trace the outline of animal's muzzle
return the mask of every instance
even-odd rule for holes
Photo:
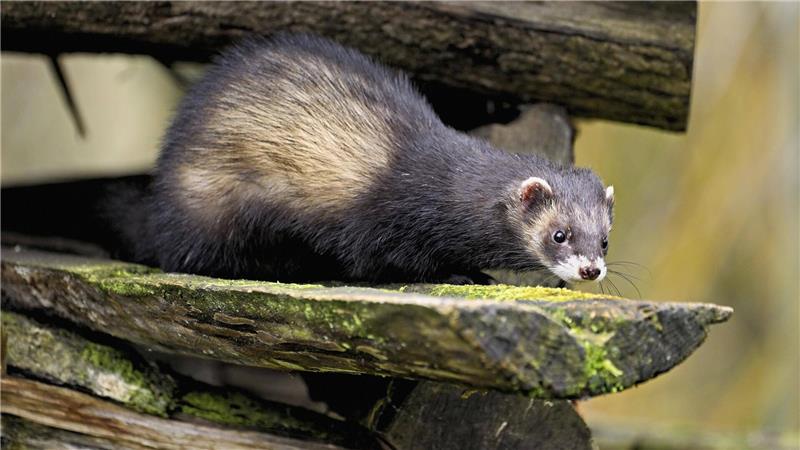
[[[599,268],[592,266],[587,267],[583,267],[579,269],[579,274],[582,279],[587,280],[593,280],[597,279],[601,272]]]

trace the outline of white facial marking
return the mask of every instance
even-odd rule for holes
[[[570,255],[565,261],[564,260],[550,269],[563,280],[571,282],[582,281],[579,272],[580,268],[589,265],[590,263],[589,259],[582,255]]]
[[[607,267],[602,257],[596,258],[594,263],[597,268],[600,269],[600,273],[596,280],[592,280],[598,282],[604,279],[607,273]]]
[[[613,201],[614,195],[614,189],[613,184],[612,186],[608,186],[606,189],[606,199],[609,201]]]
[[[577,282],[592,281],[599,282],[607,275],[607,268],[603,258],[599,257],[591,261],[583,255],[572,255],[565,260],[550,268],[551,271],[562,279],[569,282]],[[594,280],[584,280],[580,275],[580,268],[594,266],[600,270],[599,276]]]

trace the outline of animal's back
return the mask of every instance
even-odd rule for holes
[[[272,41],[250,40],[227,52],[202,82],[192,90],[182,108],[185,118],[175,123],[167,138],[159,174],[179,184],[188,204],[199,203],[201,211],[216,212],[237,206],[237,201],[256,197],[297,210],[312,209],[318,213],[335,214],[343,209],[342,205],[355,198],[388,163],[395,145],[393,135],[437,120],[404,76],[374,63],[362,54],[322,39],[306,36],[287,36]]]
[[[224,276],[258,276],[260,272],[281,275],[303,266],[303,254],[322,265],[334,266],[334,259],[321,259],[325,252],[313,237],[328,232],[348,209],[385,172],[405,136],[424,132],[425,127],[441,127],[440,121],[404,75],[377,64],[364,55],[321,38],[294,35],[271,40],[251,39],[227,51],[184,99],[165,138],[149,203],[148,242],[140,247],[138,259],[158,264],[167,270],[198,272]]]
[[[564,280],[602,279],[614,195],[591,171],[557,167],[534,155],[512,155],[443,125],[405,77],[356,52],[323,39],[304,36],[287,36],[273,40],[252,40],[225,52],[204,78],[187,94],[166,136],[152,186],[140,203],[128,196],[120,234],[136,242],[133,260],[159,265],[164,270],[228,277],[297,281],[331,279],[382,281],[442,281],[458,275],[481,280],[483,269],[531,270],[546,267]]]

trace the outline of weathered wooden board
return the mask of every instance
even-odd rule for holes
[[[95,395],[113,400],[139,412],[166,417],[173,405],[176,387],[175,382],[170,376],[160,373],[154,365],[141,360],[133,362],[121,351],[85,339],[69,331],[44,325],[22,315],[4,310],[2,314],[2,329],[6,344],[3,354],[3,363],[12,370],[21,371],[27,374],[63,385],[78,387]]]
[[[413,450],[418,449],[441,450],[453,449],[468,450],[489,450],[524,449],[553,450],[557,449],[586,450],[597,448],[593,445],[590,431],[569,400],[544,400],[493,391],[472,392],[463,390],[454,385],[424,381],[418,383],[407,396],[397,395],[390,389],[386,397],[379,402],[370,417],[369,427],[379,432],[396,450]]]
[[[207,60],[212,53],[247,34],[269,35],[279,31],[310,32],[324,35],[373,55],[386,63],[408,71],[420,80],[439,82],[520,103],[551,102],[566,106],[571,114],[643,124],[673,130],[685,130],[688,117],[695,36],[696,10],[695,2],[623,2],[281,2],[273,3],[251,2],[3,2],[2,7],[2,49],[53,54],[68,51],[108,51],[152,54],[161,60]]]
[[[4,376],[0,382],[3,400],[2,413],[22,418],[26,421],[91,437],[91,441],[113,448],[136,449],[156,448],[181,450],[220,449],[272,449],[276,450],[303,449],[335,449],[340,447],[250,431],[227,429],[210,425],[190,423],[160,418],[135,412],[107,401],[65,388],[17,377]],[[31,440],[31,436],[17,435],[23,446]],[[57,436],[53,441],[65,444]]]
[[[455,382],[471,386],[523,392],[542,398],[572,398],[618,391],[656,376],[681,362],[704,340],[709,325],[727,320],[732,309],[708,304],[657,303],[606,298],[559,289],[492,286],[409,285],[398,290],[224,280],[178,274],[165,274],[143,266],[113,261],[4,248],[2,266],[2,295],[4,303],[15,308],[43,310],[96,330],[158,350],[200,356],[246,365],[292,370],[374,374]]]
[[[2,328],[6,343],[3,353],[3,361],[11,374],[23,374],[28,377],[87,392],[99,398],[111,400],[135,412],[185,421],[196,421],[232,429],[245,429],[281,436],[301,439],[310,443],[328,443],[347,448],[374,448],[379,444],[365,428],[297,407],[261,400],[241,391],[231,388],[223,389],[175,375],[153,363],[145,360],[124,343],[118,342],[113,346],[60,327],[53,323],[45,323],[15,312],[2,311]],[[71,325],[67,322],[56,321],[63,325]]]
[[[8,344],[2,355],[10,372],[87,392],[98,397],[112,400],[132,410],[182,421],[201,421],[218,426],[245,429],[317,443],[329,443],[348,448],[378,448],[377,434],[395,450],[426,448],[496,449],[525,448],[592,448],[589,430],[568,400],[545,400],[489,391],[471,391],[456,385],[426,381],[417,383],[403,380],[392,380],[365,417],[353,418],[353,422],[344,422],[294,407],[256,400],[241,392],[215,388],[170,375],[154,364],[144,361],[122,343],[112,347],[51,324],[46,324],[19,313],[3,311],[2,326]],[[11,438],[31,444],[47,439],[54,442],[81,442],[91,447],[114,448],[97,442],[98,437],[12,420]],[[346,388],[351,400],[355,392],[363,394],[363,383]],[[357,419],[375,433],[354,424]],[[43,433],[32,433],[35,428]]]
[[[45,426],[14,416],[3,414],[0,418],[1,422],[0,431],[4,448],[11,450],[23,449],[28,450],[74,449],[87,450],[94,450],[141,449],[142,447],[121,446],[104,439]]]

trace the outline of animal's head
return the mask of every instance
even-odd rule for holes
[[[605,259],[608,249],[608,242],[613,216],[614,192],[613,186],[604,187],[598,178],[590,171],[583,169],[573,169],[567,176],[559,177],[555,185],[542,178],[531,177],[525,180],[518,186],[517,195],[518,206],[523,222],[523,239],[527,248],[539,262],[561,279],[568,282],[599,281],[606,277],[607,269]]]

